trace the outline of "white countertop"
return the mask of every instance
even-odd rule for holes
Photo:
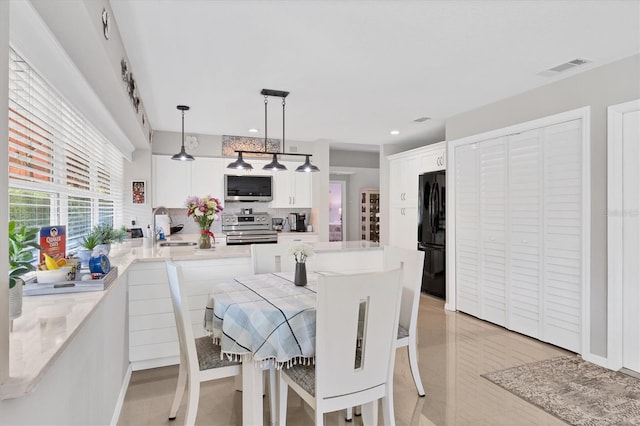
[[[23,315],[14,321],[14,327],[10,337],[10,379],[0,387],[0,399],[14,398],[27,395],[34,390],[51,365],[78,332],[82,325],[108,293],[119,285],[126,285],[126,270],[133,262],[159,262],[167,260],[189,260],[250,257],[250,245],[216,245],[211,250],[198,250],[195,246],[177,247],[162,247],[157,244],[150,248],[144,248],[142,238],[119,244],[114,244],[109,257],[112,265],[118,267],[118,276],[113,284],[104,291],[23,297]],[[381,249],[379,244],[366,241],[349,241],[347,242],[328,242],[311,244],[317,252],[326,251],[373,249]],[[171,235],[167,241],[197,241],[198,234]]]

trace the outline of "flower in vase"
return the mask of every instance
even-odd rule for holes
[[[188,217],[193,217],[194,221],[198,224],[202,234],[207,234],[212,237],[214,237],[213,233],[210,230],[213,221],[219,218],[218,212],[223,211],[223,207],[219,199],[209,196],[201,197],[192,196],[187,198],[186,203]]]
[[[313,256],[314,252],[311,246],[305,243],[299,242],[301,243],[294,243],[290,245],[288,250],[290,254],[294,256],[296,263],[305,263],[307,258]]]

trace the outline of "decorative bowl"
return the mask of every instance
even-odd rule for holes
[[[69,280],[72,268],[71,266],[63,266],[58,269],[54,270],[36,270],[36,276],[37,282],[40,284],[67,281]]]

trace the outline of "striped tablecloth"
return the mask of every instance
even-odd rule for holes
[[[261,274],[237,278],[233,281],[217,284],[211,290],[206,309],[204,322],[205,328],[221,346],[222,353],[232,357],[250,358],[256,361],[275,360],[279,366],[299,362],[307,363],[313,360],[315,351],[316,309],[316,297],[317,275],[309,271],[307,287],[298,287],[293,284],[293,273]]]

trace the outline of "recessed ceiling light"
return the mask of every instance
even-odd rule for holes
[[[400,131],[398,130],[391,130],[390,133],[390,135],[399,135],[400,133]]]
[[[259,132],[259,129],[253,128],[252,128],[248,130],[251,133],[255,133]]]

